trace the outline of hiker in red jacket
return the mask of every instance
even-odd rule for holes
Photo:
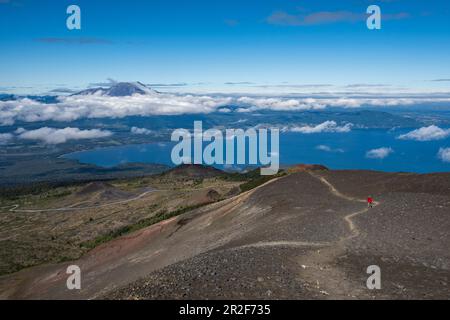
[[[370,195],[367,199],[368,206],[369,208],[373,208],[373,202],[374,202],[372,197]]]

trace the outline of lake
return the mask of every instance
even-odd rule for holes
[[[289,165],[303,163],[322,164],[332,169],[364,169],[394,172],[398,171],[424,173],[450,171],[450,162],[444,162],[438,158],[439,148],[450,148],[450,139],[423,142],[397,139],[398,136],[412,130],[357,129],[344,133],[324,133],[306,134],[289,132],[280,134],[280,165]],[[136,145],[128,145],[77,152],[65,155],[66,158],[77,160],[82,163],[93,164],[104,167],[111,167],[127,163],[157,163],[173,166],[171,159],[171,151],[175,143],[171,142]],[[386,158],[369,158],[366,153],[370,150],[380,148],[391,148],[392,152]],[[215,166],[224,169],[223,165]]]

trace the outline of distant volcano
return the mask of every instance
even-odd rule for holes
[[[114,83],[111,87],[107,88],[100,87],[96,88],[87,89],[74,94],[72,95],[94,95],[105,96],[118,97],[131,96],[135,94],[145,95],[148,94],[154,94],[159,93],[154,90],[139,82],[117,82],[119,83]]]

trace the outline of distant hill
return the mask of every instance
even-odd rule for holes
[[[175,178],[208,178],[220,176],[227,174],[220,170],[213,167],[201,165],[189,164],[183,164],[167,171],[161,174],[166,177],[169,176]]]

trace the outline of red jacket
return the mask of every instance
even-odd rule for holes
[[[367,201],[369,204],[374,202],[373,201],[373,200],[370,196],[367,200]]]

